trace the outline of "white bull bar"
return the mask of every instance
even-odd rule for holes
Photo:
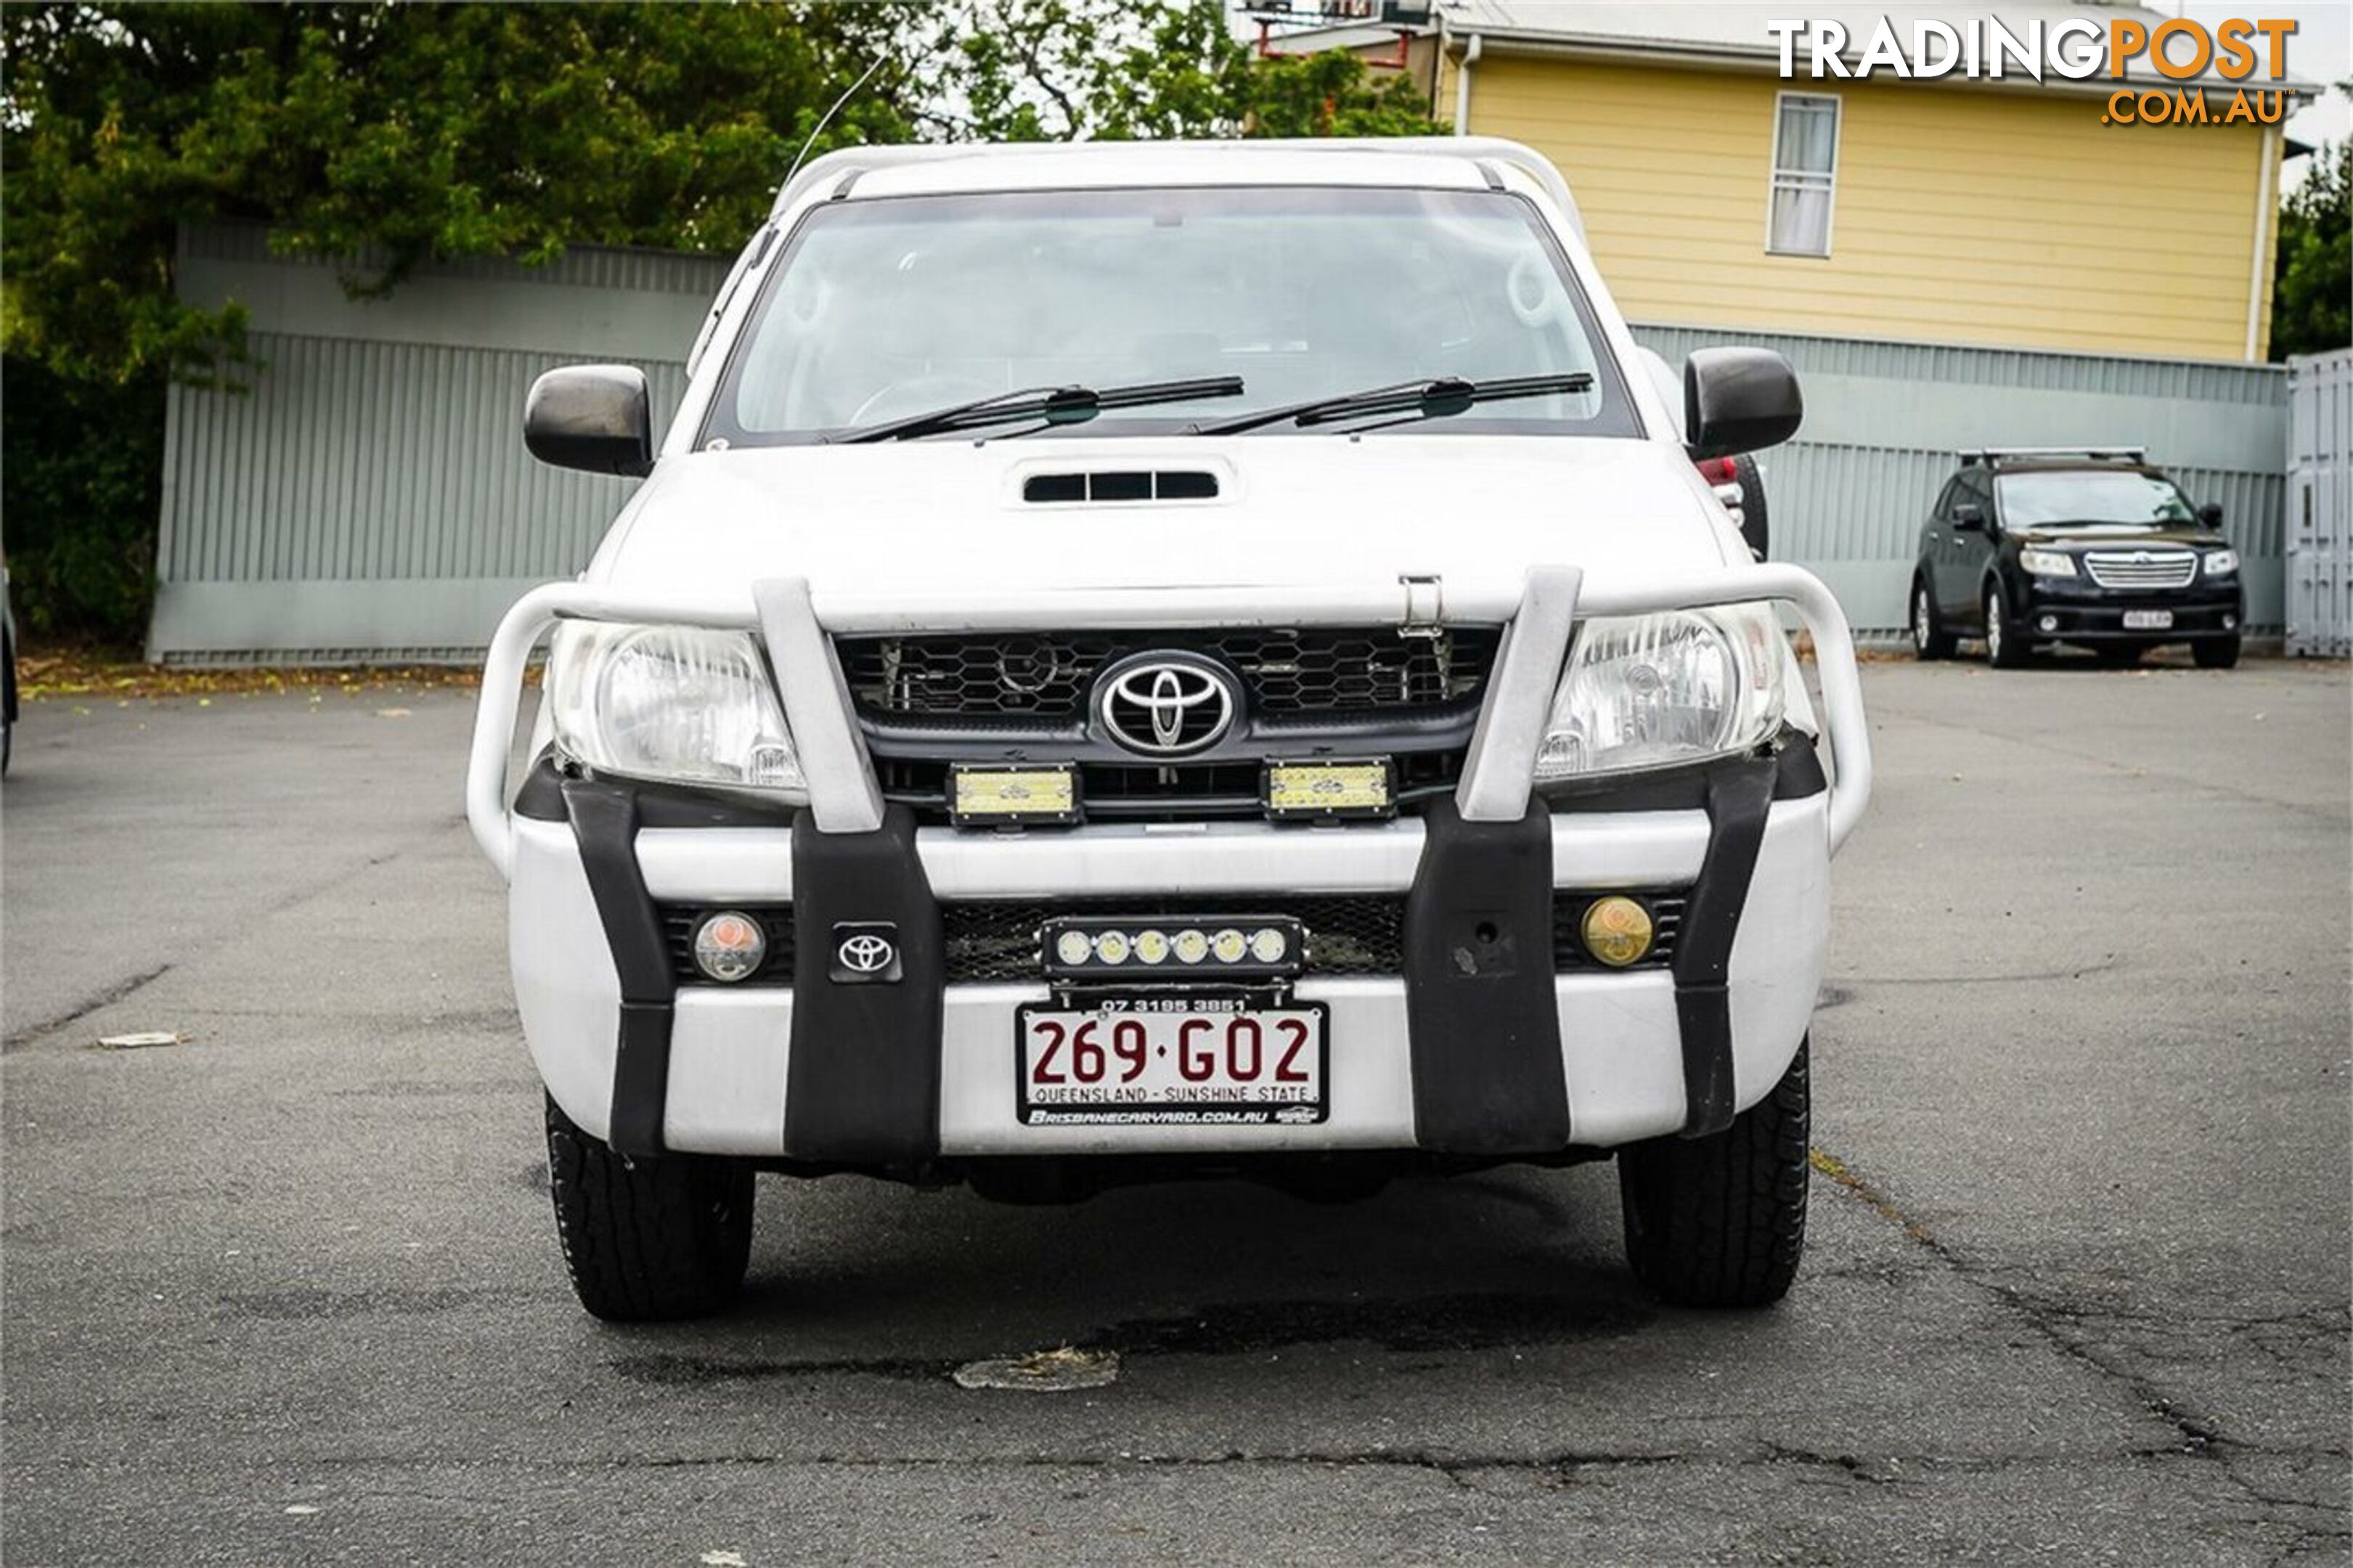
[[[809,787],[809,807],[820,832],[866,832],[880,825],[882,799],[831,640],[832,635],[1427,624],[1504,625],[1506,628],[1456,795],[1466,820],[1517,820],[1527,809],[1538,747],[1576,620],[1767,600],[1792,606],[1812,634],[1832,767],[1827,832],[1833,853],[1859,823],[1872,791],[1872,760],[1851,631],[1837,600],[1813,574],[1787,564],[1753,564],[1641,582],[1584,577],[1574,566],[1533,567],[1519,593],[1447,591],[1432,616],[1426,580],[1366,585],[1074,589],[1008,595],[812,594],[805,578],[767,579],[732,597],[670,599],[583,584],[548,584],[523,595],[504,616],[489,647],[469,762],[466,812],[475,839],[503,878],[512,879],[515,849],[509,807],[509,764],[524,674],[533,650],[554,624],[569,618],[761,632],[776,670],[786,718]]]

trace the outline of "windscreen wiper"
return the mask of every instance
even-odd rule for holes
[[[1402,413],[1415,418],[1451,416],[1483,402],[1589,391],[1595,382],[1591,373],[1577,372],[1542,375],[1488,379],[1478,383],[1452,376],[1407,383],[1329,396],[1241,416],[1230,420],[1195,426],[1194,435],[1219,435],[1239,433],[1287,421],[1304,427],[1381,414]]]
[[[834,435],[827,438],[833,443],[864,443],[902,439],[1041,418],[1050,426],[1081,423],[1105,410],[1242,395],[1245,386],[1240,377],[1225,376],[1139,384],[1103,389],[1071,386],[1025,388]]]

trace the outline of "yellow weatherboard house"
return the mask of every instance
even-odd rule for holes
[[[1802,45],[1788,79],[1768,22],[1799,18],[1842,23],[1851,66],[1883,16],[1908,46],[1915,19],[1967,28],[1996,20],[2015,36],[2081,17],[2105,32],[2119,18],[2153,29],[2172,16],[2132,5],[2045,0],[2029,4],[1911,5],[1574,3],[1570,0],[1453,0],[1435,5],[1405,52],[1440,118],[1463,133],[1519,139],[1557,163],[1573,184],[1596,258],[1633,321],[1960,344],[2241,361],[2265,357],[2284,119],[2220,121],[2237,88],[2303,97],[2310,88],[2270,78],[2267,60],[2246,80],[2171,81],[2137,58],[2122,79],[1980,78],[1812,79]],[[2204,87],[2215,117],[2201,124],[2103,122],[2110,93]],[[1287,51],[1357,41],[1329,31],[1280,40]]]

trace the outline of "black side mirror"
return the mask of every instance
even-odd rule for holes
[[[2223,510],[2218,503],[2209,502],[2198,507],[2196,514],[2198,521],[2207,528],[2218,531],[2221,526],[2223,519]]]
[[[1694,460],[1752,452],[1778,445],[1794,434],[1802,421],[1803,406],[1797,378],[1784,357],[1770,351],[1740,346],[1695,350],[1684,365],[1685,445]]]
[[[1982,509],[1974,503],[1961,503],[1955,506],[1951,514],[1954,526],[1957,531],[1987,531],[1987,521]]]
[[[534,458],[552,466],[631,477],[648,474],[652,465],[649,395],[644,374],[632,365],[593,364],[564,367],[543,374],[529,390],[524,415],[524,443]]]

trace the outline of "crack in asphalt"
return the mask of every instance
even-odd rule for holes
[[[174,959],[107,987],[54,1016],[23,1027],[0,1039],[0,1052],[14,1052],[49,1037],[84,1017],[126,999],[185,963],[208,955],[239,937],[247,927],[287,911],[331,891],[348,881],[406,854],[419,843],[447,835],[448,824],[437,823],[429,829],[408,837],[381,854],[372,856],[256,910],[236,931],[212,932],[212,940]]]
[[[0,1050],[13,1051],[62,1029],[79,1019],[126,998],[174,968],[173,963],[167,963],[124,980],[89,997],[69,1008],[65,1013],[19,1030],[0,1040]]]
[[[1152,1354],[1230,1355],[1339,1342],[1363,1342],[1400,1354],[1468,1351],[1613,1338],[1634,1332],[1652,1320],[1653,1309],[1630,1290],[1600,1287],[1587,1292],[1453,1294],[1398,1300],[1240,1301],[1212,1304],[1176,1317],[1136,1319],[1112,1324],[1074,1341],[1071,1348],[1132,1356]],[[607,1363],[615,1373],[631,1381],[668,1387],[828,1374],[864,1374],[911,1382],[949,1377],[967,1358],[927,1357],[737,1360],[673,1352],[649,1352],[616,1357]]]
[[[2264,1492],[2236,1462],[2243,1457],[2344,1458],[2347,1450],[2320,1445],[2284,1447],[2261,1445],[2226,1434],[2218,1423],[2162,1389],[2153,1377],[2122,1365],[2065,1326],[2082,1326],[2104,1315],[2098,1309],[2037,1296],[2000,1279],[1940,1238],[1926,1224],[1908,1214],[1884,1190],[1828,1151],[1810,1150],[1811,1166],[1893,1226],[1958,1279],[1988,1295],[2031,1328],[2063,1358],[2125,1389],[2150,1415],[2171,1427],[2180,1441],[2162,1447],[2128,1450],[2127,1457],[2150,1459],[2184,1457],[2210,1462],[2248,1499],[2264,1510],[2332,1512],[2330,1504]],[[2273,1512],[2262,1522],[2296,1529],[2299,1540],[2339,1542],[2353,1538],[2353,1528],[2279,1518]],[[2334,1310],[2316,1308],[2282,1316],[2241,1320],[2209,1318],[2196,1321],[2209,1328],[2231,1322],[2243,1331],[2310,1319],[2316,1324]],[[2333,1517],[2353,1521],[2353,1510],[2335,1507]],[[2284,1561],[2302,1550],[2299,1544],[2274,1562]]]

